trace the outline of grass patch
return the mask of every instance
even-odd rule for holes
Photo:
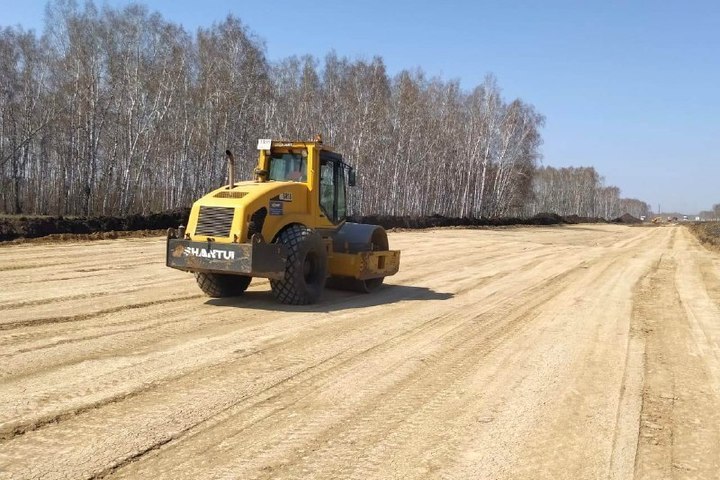
[[[716,251],[720,251],[720,222],[700,222],[688,225],[688,227],[701,243]]]

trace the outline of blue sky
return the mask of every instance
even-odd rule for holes
[[[339,55],[357,58],[383,57],[391,75],[405,68],[421,67],[429,76],[460,80],[466,90],[481,82],[487,73],[494,73],[507,99],[518,97],[534,105],[547,118],[543,134],[543,164],[552,166],[593,165],[609,183],[620,187],[624,196],[639,198],[662,210],[695,213],[720,202],[720,2],[668,1],[497,1],[327,1],[292,1],[150,0],[141,2],[190,30],[221,20],[232,12],[265,42],[267,56],[271,61],[295,54],[309,53],[321,58],[333,48]],[[27,28],[42,29],[45,1],[0,1],[0,26],[19,24]],[[307,21],[307,29],[287,28],[294,21]],[[129,2],[123,0],[107,1],[115,7]]]

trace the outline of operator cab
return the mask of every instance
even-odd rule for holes
[[[320,214],[334,225],[342,223],[347,217],[347,186],[355,186],[355,170],[344,161],[342,156],[323,145],[321,141],[311,142],[273,142],[268,139],[258,141],[258,149],[262,151],[256,175],[260,182],[271,181],[305,183],[317,198]],[[315,176],[312,180],[309,176]]]

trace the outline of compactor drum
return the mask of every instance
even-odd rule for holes
[[[168,230],[166,266],[194,273],[199,287],[210,297],[238,296],[244,292],[253,277],[269,278],[274,298],[285,304],[308,304],[317,302],[326,286],[370,292],[382,284],[384,277],[398,273],[400,252],[389,248],[386,231],[380,226],[346,222],[347,188],[355,185],[355,171],[339,155],[321,142],[277,141],[263,139],[258,142],[259,157],[252,181],[234,182],[234,157],[226,151],[229,167],[229,184],[209,193],[194,203],[187,226]]]

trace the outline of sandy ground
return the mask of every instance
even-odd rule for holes
[[[636,228],[604,225],[496,230],[438,230],[390,234],[391,246],[402,249],[401,271],[373,296],[328,290],[319,305],[291,308],[273,303],[267,281],[255,280],[243,298],[212,301],[201,294],[191,275],[164,267],[164,242],[159,238],[0,247],[0,478],[36,479],[73,478],[300,478],[436,478],[476,479],[720,478],[720,255],[706,251],[684,227]]]

